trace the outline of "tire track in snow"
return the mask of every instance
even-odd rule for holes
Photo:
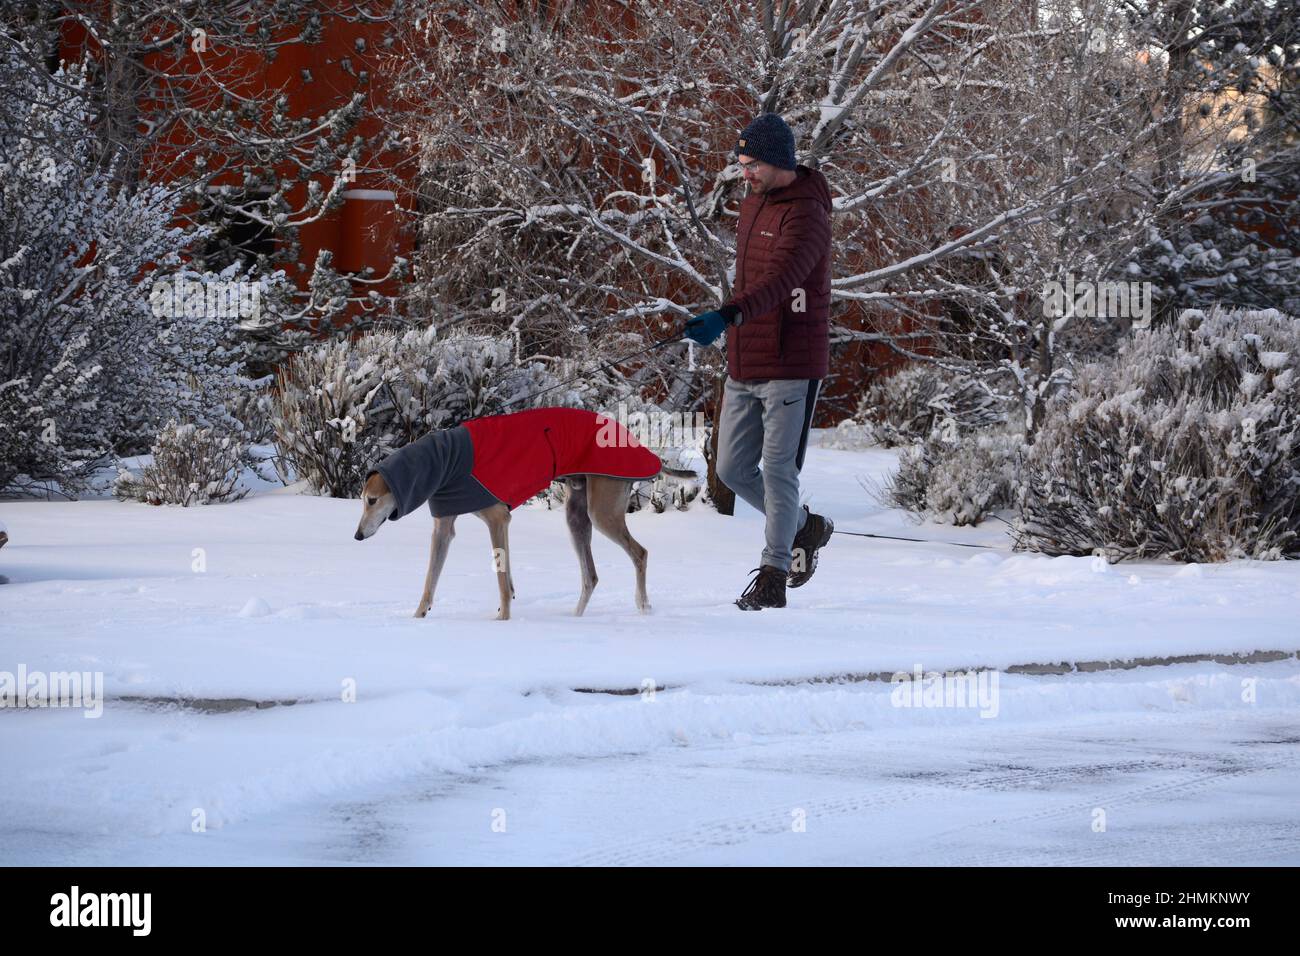
[[[1293,767],[1300,762],[1300,753],[1281,760],[1249,760],[1212,770],[1187,769],[1187,754],[1174,754],[1181,762],[1145,759],[1025,770],[954,778],[941,771],[931,778],[918,778],[916,786],[875,788],[859,794],[822,799],[800,800],[739,815],[719,818],[676,830],[666,831],[584,853],[568,861],[569,865],[615,866],[666,863],[699,851],[740,845],[756,838],[791,833],[791,812],[796,806],[806,811],[810,825],[819,819],[874,812],[920,801],[943,803],[950,792],[973,794],[993,790],[1020,790],[1035,793],[1073,781],[1138,772],[1164,771],[1180,774],[1182,779],[1160,781],[1089,800],[1078,800],[1031,813],[993,818],[925,836],[926,843],[1030,822],[1079,816],[1085,822],[1095,806],[1113,807],[1176,800],[1231,779]],[[1173,838],[1166,832],[1146,840],[1128,840],[1136,855],[1131,859],[1118,847],[1100,845],[1080,859],[1141,865],[1165,858],[1161,852],[1176,845],[1191,848],[1205,844],[1198,831]],[[1003,865],[1023,861],[1029,851],[1022,848],[969,854],[966,859],[942,858],[943,865]],[[1232,838],[1224,837],[1214,843],[1230,843]],[[1268,855],[1288,852],[1285,847]]]
[[[988,790],[1029,789],[1028,783],[1051,784],[1109,773],[1151,769],[1152,764],[1146,760],[1117,763],[1076,765],[1056,768],[1030,768],[996,774],[979,774],[955,778],[946,772],[916,779],[914,785],[877,787],[862,793],[818,799],[793,801],[744,814],[718,818],[678,830],[668,831],[588,852],[568,861],[570,865],[633,865],[667,861],[698,850],[737,845],[759,836],[789,833],[791,829],[791,811],[797,807],[806,811],[808,820],[868,812],[923,800],[943,802],[951,791],[975,793]]]
[[[1265,856],[1300,855],[1300,843],[1261,851],[1257,842],[1241,844],[1240,831],[1263,831],[1272,836],[1300,834],[1300,823],[1240,823],[1226,822],[1189,831],[1166,827],[1128,832],[1107,831],[1097,835],[1097,845],[1085,849],[1057,846],[1050,851],[1052,862],[1062,865],[1195,865],[1194,859],[1204,860],[1211,846],[1229,850],[1236,844],[1240,852],[1228,854],[1227,860],[1241,857],[1243,863]],[[1088,826],[1092,811],[1100,806],[1110,818],[1112,809],[1152,802],[1152,798],[1178,799],[1227,781],[1296,767],[1300,762],[1300,751],[1279,759],[1250,758],[1216,770],[1197,773],[1192,779],[1140,787],[1110,796],[968,824],[933,835],[938,840],[1032,823],[1079,818],[1081,826]],[[945,860],[945,865],[974,866],[1023,864],[1025,856],[1033,851],[1022,847],[990,851],[981,851]],[[1226,858],[1215,852],[1216,866]],[[1186,858],[1176,856],[1179,852],[1188,853]]]

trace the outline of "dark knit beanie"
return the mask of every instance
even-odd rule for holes
[[[755,158],[781,169],[795,170],[796,166],[794,137],[790,128],[777,113],[763,113],[746,126],[733,150],[734,155],[744,155]]]

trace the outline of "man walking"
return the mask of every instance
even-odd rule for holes
[[[719,420],[717,474],[728,487],[765,516],[765,547],[755,576],[736,603],[744,610],[786,606],[786,586],[801,587],[814,573],[818,550],[830,540],[833,522],[799,505],[799,482],[814,406],[829,360],[830,247],[830,191],[822,173],[796,163],[793,132],[778,114],[764,113],[746,127],[733,150],[750,190],[740,205],[734,296],[718,309],[689,319],[684,334],[701,345],[711,344],[726,330],[728,373]]]

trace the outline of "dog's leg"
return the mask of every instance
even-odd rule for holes
[[[586,480],[581,478],[569,478],[568,483],[568,496],[566,502],[566,520],[579,561],[582,583],[580,597],[574,612],[575,616],[581,616],[597,583],[597,577],[591,548],[592,522],[588,512]]]
[[[426,578],[423,594],[415,615],[418,619],[425,617],[432,602],[435,589],[448,552],[451,541],[455,534],[454,528],[455,516],[435,517],[431,543],[430,561]]]
[[[636,605],[643,614],[650,611],[646,588],[647,550],[632,537],[626,525],[626,512],[631,489],[631,482],[619,479],[595,475],[586,475],[587,486],[588,512],[596,528],[603,534],[619,545],[630,557],[636,571]]]
[[[475,513],[487,523],[492,547],[499,588],[500,602],[497,620],[509,620],[513,592],[508,543],[508,526],[510,519],[509,508],[504,504],[499,503]]]

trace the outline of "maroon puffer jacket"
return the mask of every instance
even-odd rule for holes
[[[729,303],[742,310],[743,324],[727,328],[728,373],[735,380],[811,378],[825,378],[829,366],[830,236],[831,195],[824,175],[801,164],[796,167],[797,180],[785,187],[762,194],[751,193],[742,201],[738,226],[735,293]],[[796,289],[803,289],[802,304],[796,296]]]

